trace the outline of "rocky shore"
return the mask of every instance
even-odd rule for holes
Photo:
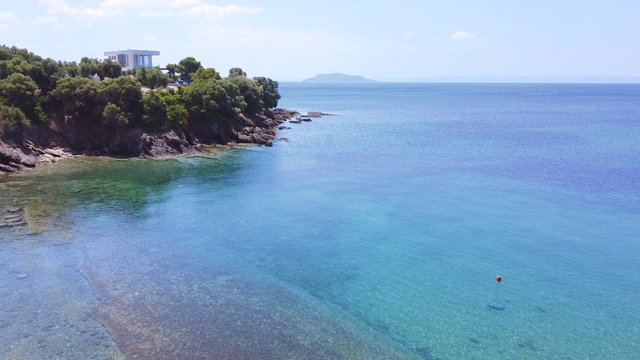
[[[58,119],[46,127],[31,127],[18,137],[0,141],[0,172],[9,173],[35,167],[39,165],[52,163],[68,158],[80,156],[147,157],[151,158],[168,157],[204,153],[203,146],[224,145],[244,143],[271,146],[278,139],[276,131],[289,128],[286,123],[299,123],[330,114],[313,112],[303,115],[294,110],[276,108],[255,115],[250,118],[240,114],[234,123],[223,129],[217,127],[205,128],[194,128],[180,132],[172,130],[152,133],[144,132],[140,129],[128,129],[117,132],[102,134],[96,141],[96,133],[90,127],[76,125],[63,119]]]

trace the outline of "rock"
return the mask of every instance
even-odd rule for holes
[[[272,112],[274,119],[282,121],[290,119],[300,114],[299,112],[292,110],[276,108]]]
[[[15,222],[5,222],[4,224],[0,224],[0,228],[13,227],[21,226],[29,224],[24,220],[23,221]]]
[[[7,211],[8,215],[5,215],[4,218],[6,220],[21,219],[22,217],[22,211],[15,211],[11,212]]]
[[[23,167],[15,165],[16,164],[0,164],[0,171],[9,173],[16,172],[22,169]]]
[[[24,219],[21,215],[20,217],[16,217],[8,219],[5,219],[5,223],[12,226],[16,226],[20,225],[24,222],[26,221]]]
[[[0,143],[0,164],[6,165],[3,168],[9,167],[9,169],[14,168],[17,170],[20,170],[24,167],[35,167],[37,162],[35,157],[32,155],[28,155],[23,152],[18,148],[11,147],[4,143]]]
[[[318,118],[324,116],[336,116],[333,114],[326,113],[320,112],[307,112],[309,113],[305,116],[307,117],[311,117]]]
[[[493,302],[489,304],[488,305],[489,309],[494,310],[503,311],[505,308],[506,307],[502,304],[497,302]]]
[[[56,157],[62,157],[65,155],[64,151],[63,151],[59,149],[56,150],[52,149],[44,149],[44,152],[49,155]]]
[[[202,152],[202,145],[213,145],[235,143],[252,143],[271,147],[277,135],[275,130],[291,129],[284,124],[287,120],[297,124],[311,120],[309,116],[301,118],[298,111],[278,108],[268,109],[252,114],[240,114],[222,121],[195,121],[177,131],[166,129],[150,133],[139,127],[124,127],[106,132],[100,122],[81,121],[73,116],[55,116],[46,124],[33,125],[11,138],[0,140],[0,172],[15,172],[42,164],[51,163],[78,155],[99,156],[135,157],[141,156],[152,157],[175,156],[185,154],[198,154]],[[309,113],[311,117],[321,113]],[[5,220],[0,226],[8,226]],[[22,222],[15,219],[16,224]]]
[[[20,273],[16,275],[16,279],[21,280],[25,279],[29,276],[28,275],[23,273]]]

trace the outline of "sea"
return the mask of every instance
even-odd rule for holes
[[[6,218],[24,218],[26,224],[0,229],[0,359],[640,359],[640,84],[610,84],[280,83],[280,107],[332,114],[280,130],[274,146],[219,147],[209,156],[154,160],[140,159],[75,158],[0,178],[0,210]]]

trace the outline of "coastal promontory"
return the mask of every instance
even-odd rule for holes
[[[147,156],[151,157],[198,153],[204,145],[251,143],[270,146],[276,137],[276,129],[281,122],[298,114],[292,111],[277,109],[279,99],[278,82],[266,77],[249,78],[241,68],[232,68],[225,77],[213,68],[206,68],[191,56],[175,64],[169,64],[164,68],[139,68],[125,72],[115,61],[84,58],[78,63],[43,58],[24,49],[1,45],[0,50],[0,172],[12,172],[73,155],[101,155],[123,157]]]

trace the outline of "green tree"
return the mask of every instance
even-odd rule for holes
[[[27,62],[24,58],[15,55],[12,59],[0,61],[0,79],[6,79],[11,75],[16,73],[26,75],[30,75],[32,69],[32,65]]]
[[[40,102],[39,90],[36,83],[28,76],[18,73],[14,73],[6,79],[0,81],[0,98],[4,98],[4,102],[8,105],[19,109],[30,119],[36,121],[47,121],[47,117],[42,108]]]
[[[266,108],[276,108],[279,100],[281,96],[278,90],[278,82],[273,80],[269,78],[261,77],[254,77],[253,79],[262,90],[262,105]]]
[[[59,63],[52,59],[48,58],[38,63],[37,70],[38,68],[38,76],[32,76],[37,84],[41,91],[41,95],[45,95],[56,87],[57,80],[60,78],[60,68]]]
[[[182,100],[181,93],[182,95],[182,89],[180,88],[177,94],[172,88],[166,91],[160,91],[159,94],[162,98],[164,102],[167,106],[166,111],[168,120],[171,126],[177,126],[186,125],[188,121],[188,112]]]
[[[80,72],[81,76],[86,77],[92,77],[96,75],[99,76],[100,80],[104,80],[104,75],[102,62],[97,59],[87,58],[89,57],[83,57],[80,62],[79,66],[80,68]]]
[[[121,76],[122,74],[122,66],[117,62],[110,60],[112,59],[108,59],[102,62],[102,71],[104,75],[104,77],[107,77],[113,79]]]
[[[240,74],[236,74],[236,75],[228,77],[226,80],[236,85],[238,89],[239,93],[242,97],[245,104],[245,108],[241,111],[246,111],[252,113],[259,112],[262,108],[262,89],[256,82],[251,80]]]
[[[92,79],[81,77],[64,77],[59,79],[56,88],[49,94],[49,98],[52,104],[57,105],[60,112],[65,115],[91,120],[96,120],[101,116],[104,105],[99,99],[98,94],[103,85]]]
[[[178,65],[171,63],[170,63],[166,65],[166,69],[170,78],[174,81],[176,80],[176,70]]]
[[[135,70],[135,77],[136,81],[140,83],[143,86],[148,86],[149,79],[148,78],[147,73],[147,69],[143,67]]]
[[[161,71],[159,67],[155,67],[151,68],[141,68],[136,71],[136,80],[144,86],[148,87],[151,89],[155,89],[159,87],[166,87],[169,82],[169,78]]]
[[[98,95],[102,104],[112,103],[118,106],[126,120],[125,122],[118,118],[118,124],[129,123],[135,125],[140,124],[143,110],[141,101],[142,99],[142,94],[140,90],[140,83],[133,79],[125,76],[105,81],[103,86],[100,90]]]
[[[180,61],[176,70],[180,72],[180,79],[188,83],[191,83],[192,79],[191,77],[198,69],[202,67],[201,63],[193,57],[186,57]]]
[[[168,120],[171,125],[186,125],[188,120],[188,113],[187,109],[183,106],[179,104],[176,104],[167,106],[167,114]]]
[[[114,126],[121,125],[125,125],[129,123],[129,118],[123,111],[119,106],[109,102],[104,108],[102,115],[104,123],[108,125]]]
[[[0,61],[3,61],[11,59],[13,56],[13,54],[11,52],[10,48],[4,45],[1,45],[0,48]]]
[[[161,130],[169,126],[169,120],[167,112],[167,105],[163,98],[154,91],[152,91],[142,97],[142,101],[144,113],[143,118],[143,125],[152,130]]]
[[[24,125],[26,126],[30,124],[25,115],[20,109],[13,107],[0,104],[0,137],[11,133],[15,131],[19,126]]]
[[[222,113],[228,116],[234,116],[246,110],[247,106],[246,102],[240,91],[239,87],[233,82],[228,79],[224,79],[218,82],[223,86],[225,98],[220,105],[220,109]]]
[[[4,80],[0,80],[0,95],[6,104],[20,109],[26,112],[30,111],[35,108],[38,103],[37,85],[30,77],[19,73],[14,73]]]
[[[229,77],[240,76],[247,77],[247,74],[239,67],[234,67],[229,70]]]
[[[218,81],[213,80],[211,81],[197,82],[185,88],[181,97],[182,102],[189,113],[189,119],[206,122],[212,121],[221,115],[219,104],[227,100],[224,88],[220,85]]]
[[[66,62],[60,62],[58,63],[59,67],[59,76],[57,77],[61,78],[67,76],[73,77],[81,75],[80,74],[80,69],[77,63],[78,62],[68,62],[64,61]]]
[[[200,67],[192,76],[192,81],[203,81],[211,79],[218,80],[222,79],[221,78],[220,74],[213,68],[206,68]]]

